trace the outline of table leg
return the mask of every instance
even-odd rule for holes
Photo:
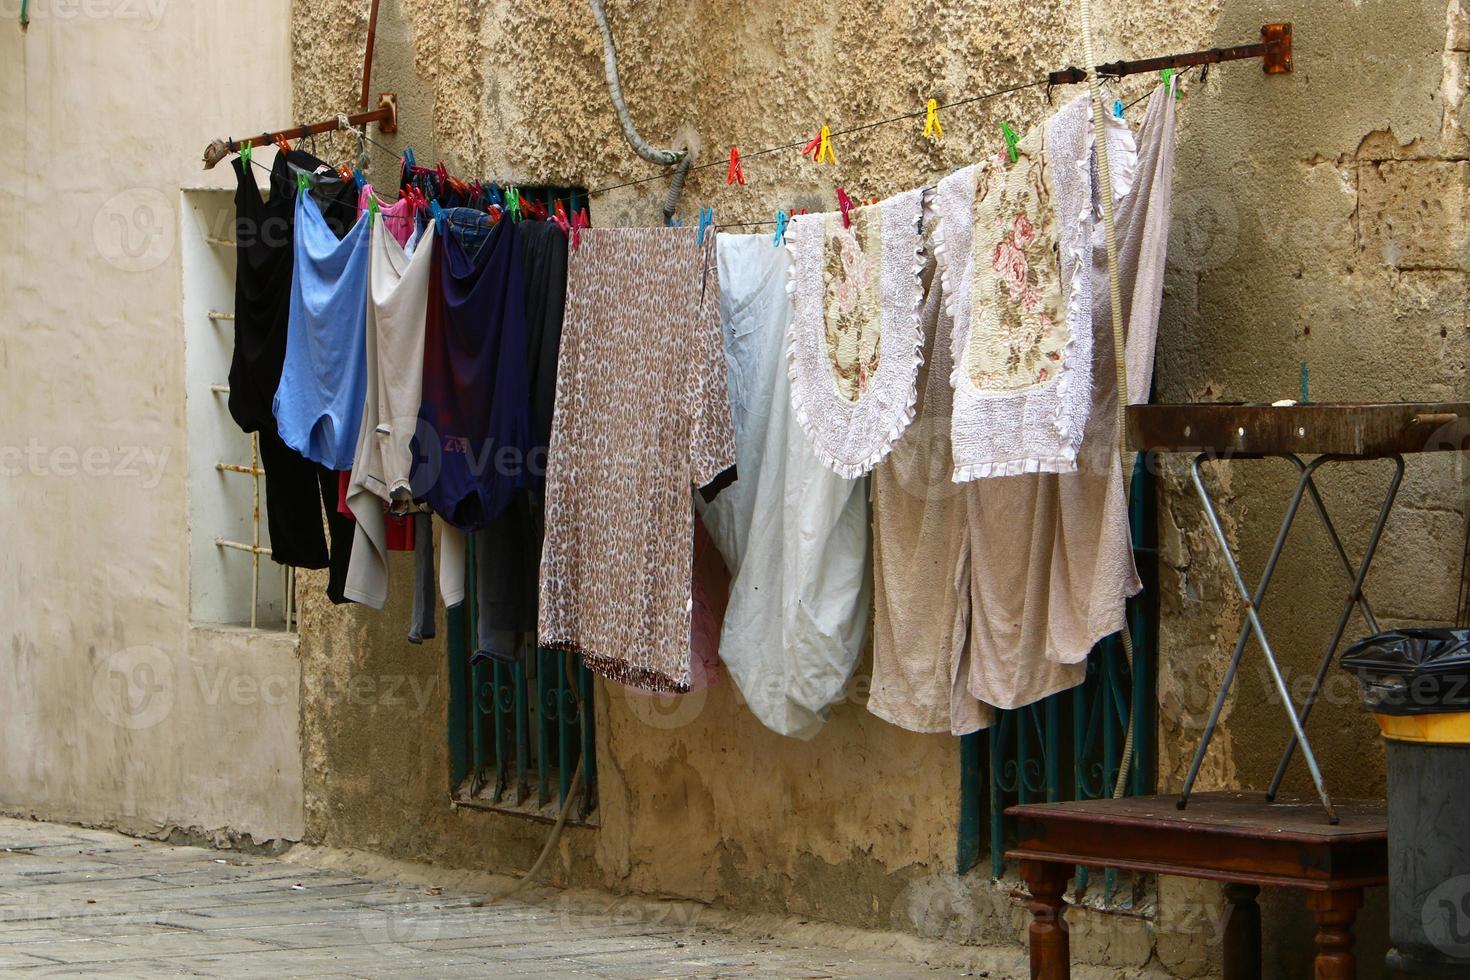
[[[1223,943],[1223,980],[1253,980],[1262,976],[1261,912],[1256,900],[1260,890],[1258,885],[1231,883],[1225,885],[1226,915]]]
[[[1315,980],[1351,980],[1356,977],[1356,960],[1353,950],[1354,940],[1353,925],[1358,911],[1363,903],[1363,890],[1359,889],[1308,892],[1307,905],[1313,911],[1317,926],[1316,940],[1318,951],[1315,961]]]
[[[1030,973],[1032,980],[1067,980],[1070,976],[1070,960],[1068,926],[1065,920],[1065,890],[1073,870],[1071,865],[1023,859],[1019,868],[1031,894],[1030,906],[1033,917],[1029,930]]]
[[[1254,633],[1265,659],[1265,663],[1287,716],[1330,823],[1337,824],[1338,819],[1325,786],[1317,760],[1308,740],[1259,615],[1255,597],[1246,585],[1239,565],[1203,480],[1201,467],[1209,454],[1201,454],[1191,467],[1191,476],[1209,525],[1222,550],[1221,554],[1239,596],[1243,601],[1248,626]],[[1308,482],[1305,476],[1298,484],[1287,511],[1271,557],[1268,561],[1268,570],[1273,569],[1304,496]],[[1179,804],[1183,806],[1213,731],[1216,717],[1212,716],[1197,751]],[[1228,671],[1221,695],[1235,677]],[[1238,665],[1239,651],[1231,665]]]
[[[1305,727],[1355,608],[1359,608],[1371,632],[1378,632],[1377,622],[1361,590],[1373,561],[1404,476],[1404,461],[1400,455],[1387,457],[1394,463],[1394,471],[1374,525],[1355,573],[1312,479],[1312,471],[1328,462],[1359,461],[1352,457],[1322,456],[1312,462],[1303,474],[1329,537],[1350,577],[1352,585],[1340,614],[1336,628],[1321,660],[1311,688],[1298,715],[1301,725]],[[1267,792],[1267,801],[1275,799],[1297,745],[1294,734],[1279,763]]]

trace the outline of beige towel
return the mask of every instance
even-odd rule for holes
[[[868,707],[876,716],[911,731],[966,734],[990,725],[994,713],[968,693],[961,663],[965,650],[969,598],[965,495],[967,488],[953,483],[950,432],[952,403],[950,342],[951,324],[944,307],[941,284],[931,259],[924,273],[926,292],[922,315],[924,361],[918,375],[917,418],[872,475],[875,599],[874,604],[873,675]]]

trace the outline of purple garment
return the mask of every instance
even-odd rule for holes
[[[414,494],[448,522],[464,530],[481,529],[501,515],[517,492],[531,486],[531,433],[529,383],[527,375],[528,337],[519,237],[516,224],[502,220],[485,236],[472,228],[465,237],[479,246],[473,254],[466,251],[457,225],[434,239],[434,264],[427,311],[423,387],[412,484]]]

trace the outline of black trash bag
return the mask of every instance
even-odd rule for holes
[[[1365,710],[1389,715],[1410,715],[1470,711],[1470,629],[1440,628],[1412,628],[1385,632],[1362,639],[1345,650],[1339,661],[1341,667],[1358,674]]]

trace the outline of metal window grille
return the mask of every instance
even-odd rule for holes
[[[997,712],[993,727],[962,740],[962,805],[958,863],[962,872],[978,865],[988,844],[991,876],[1000,878],[1004,870],[1004,852],[1015,831],[1003,814],[1009,804],[1110,797],[1120,769],[1131,705],[1135,755],[1125,790],[1130,796],[1152,792],[1156,773],[1157,556],[1156,493],[1148,457],[1140,453],[1135,466],[1130,508],[1134,556],[1144,590],[1127,604],[1127,620],[1134,648],[1134,663],[1131,671],[1117,636],[1106,638],[1089,655],[1084,684],[1024,708]],[[1116,871],[1106,868],[1104,895],[1110,899],[1116,888]],[[1078,868],[1078,890],[1087,886],[1088,869]]]
[[[592,675],[575,655],[534,647],[517,664],[468,663],[477,635],[474,540],[467,547],[466,601],[448,611],[449,702],[448,729],[453,797],[457,805],[512,813],[539,819],[554,819],[568,794],[579,759],[584,761],[582,788],[569,819],[587,823],[595,815],[597,796]]]

